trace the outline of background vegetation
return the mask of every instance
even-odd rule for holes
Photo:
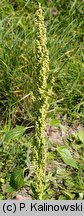
[[[84,81],[83,58],[83,0],[71,1],[57,0],[41,1],[46,29],[50,63],[50,67],[48,83],[48,87],[51,88],[50,83],[52,77],[54,77],[53,93],[49,99],[49,109],[46,120],[47,124],[46,129],[48,135],[46,138],[46,142],[48,146],[48,161],[46,178],[45,199],[84,199],[84,135],[83,131],[84,117]],[[25,0],[2,0],[0,3],[0,141],[0,199],[4,199],[13,198],[17,191],[22,187],[26,187],[34,200],[34,192],[32,189],[33,174],[32,161],[32,149],[34,113],[33,106],[31,98],[31,94],[33,90],[33,80],[35,60],[35,15],[38,1],[29,0],[23,1]],[[55,137],[52,142],[52,137]]]

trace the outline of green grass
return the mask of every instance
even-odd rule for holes
[[[35,14],[37,6],[37,1],[23,0],[2,0],[0,3],[0,140],[2,140],[4,135],[12,128],[16,126],[16,124],[20,125],[29,126],[33,125],[34,117],[32,101],[30,96],[33,89],[33,77],[35,61],[34,57],[35,55]],[[83,116],[84,114],[84,83],[83,48],[83,1],[77,0],[64,1],[59,0],[45,1],[41,0],[47,34],[48,47],[50,62],[50,68],[48,82],[50,88],[52,76],[55,79],[53,89],[53,93],[50,97],[50,107],[49,111],[54,111],[47,114],[53,119],[58,113],[62,118],[66,115],[67,122],[72,123],[76,122],[77,126],[80,122],[83,126],[84,122]],[[83,169],[83,152],[84,144],[75,138],[70,140],[69,140],[67,145],[70,146],[72,153],[74,150],[74,145],[76,145],[76,150],[79,156],[80,163],[78,172],[70,167],[65,168],[63,163],[59,170],[57,170],[52,166],[53,170],[50,175],[55,179],[50,183],[48,192],[48,198],[60,199],[64,198],[71,199],[80,199],[80,198],[84,192],[83,183],[83,174],[80,170]],[[21,139],[9,142],[0,147],[0,157],[1,181],[0,185],[1,197],[5,197],[4,187],[10,180],[10,176],[13,168],[14,168],[18,165],[24,169],[28,165],[27,162],[28,158],[27,154],[28,148],[26,143],[30,142],[32,146],[32,141],[28,141],[30,130]],[[60,163],[60,158],[57,154],[52,152],[55,156],[51,157],[51,162],[56,161],[54,157],[58,156],[58,163]],[[65,179],[62,178],[63,172],[65,173],[67,168],[67,174]],[[56,177],[58,182],[59,181],[63,183],[61,189],[61,184],[56,185]],[[59,191],[58,195],[54,194],[56,189],[56,192],[59,187]],[[67,188],[66,193],[69,194],[64,194],[65,187]],[[31,179],[28,184],[31,185]],[[30,161],[31,163],[32,153],[31,155]],[[51,189],[53,184],[53,191]],[[73,196],[68,193],[74,194]],[[11,195],[8,194],[7,197]]]

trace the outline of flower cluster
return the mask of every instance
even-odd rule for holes
[[[48,108],[48,97],[46,93],[47,89],[47,83],[49,71],[49,57],[47,47],[46,31],[44,23],[44,18],[43,18],[41,5],[39,3],[38,9],[36,15],[36,26],[35,24],[36,29],[36,33],[35,50],[35,65],[34,78],[33,99],[34,114],[35,120],[34,142],[33,149],[34,147],[34,168],[35,172],[34,185],[35,190],[37,199],[41,200],[43,196],[44,186],[45,179],[46,165],[46,149],[45,136],[45,132],[46,116]]]

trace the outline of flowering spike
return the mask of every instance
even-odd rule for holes
[[[34,166],[35,172],[34,185],[34,189],[36,194],[36,198],[40,200],[42,199],[44,190],[46,166],[46,151],[45,134],[46,116],[48,108],[48,96],[46,96],[47,85],[47,81],[49,72],[49,57],[47,48],[47,44],[46,31],[44,23],[44,17],[43,19],[41,4],[39,3],[38,9],[36,15],[36,34],[35,53],[35,66],[34,79],[33,98],[33,102],[34,112],[35,122],[34,141],[34,146],[33,144],[34,152]]]

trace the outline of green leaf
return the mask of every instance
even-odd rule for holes
[[[17,138],[22,136],[25,131],[26,131],[27,127],[20,126],[16,126],[16,127],[12,129],[8,132],[6,134],[3,141],[9,141],[9,140]]]
[[[67,200],[66,196],[62,195],[60,195],[58,199],[59,200]]]
[[[84,133],[83,129],[81,129],[78,134],[78,136],[81,142],[84,143]]]
[[[60,146],[62,147],[58,147],[57,150],[61,157],[64,162],[68,165],[75,168],[79,168],[77,166],[76,160],[72,157],[70,151],[65,147],[67,146]]]
[[[48,159],[53,160],[54,160],[55,157],[53,152],[49,152],[48,155]]]
[[[55,118],[53,119],[49,122],[50,127],[51,126],[55,126],[56,124],[60,124],[60,121],[57,119]]]
[[[4,200],[4,197],[1,193],[0,196],[0,200]]]
[[[69,193],[71,192],[63,191],[64,195],[70,200],[73,200],[75,195],[76,194]]]
[[[65,130],[65,127],[61,124],[59,120],[55,118],[53,118],[49,123],[50,126],[52,126],[60,128],[61,130]]]
[[[10,186],[16,190],[20,189],[24,184],[24,178],[23,171],[18,165],[18,168],[17,166],[11,175],[10,180]]]
[[[75,196],[76,195],[66,191],[61,191],[65,194],[59,196],[59,199],[57,200],[73,200]]]
[[[7,185],[6,190],[7,193],[11,193],[15,191],[15,189],[9,185]]]

